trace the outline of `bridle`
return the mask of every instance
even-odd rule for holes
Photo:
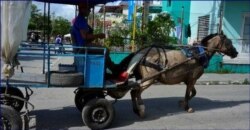
[[[219,35],[220,39],[220,43],[218,44],[216,48],[205,47],[203,45],[203,49],[204,48],[208,51],[206,52],[212,52],[212,54],[214,50],[215,51],[221,55],[224,56],[223,52],[224,53],[222,50],[222,48],[225,43],[225,41],[226,37],[220,34]]]
[[[226,37],[222,35],[220,35],[220,40],[221,38],[220,43],[219,45],[218,43],[218,50],[220,51],[217,51],[219,54],[224,55],[220,53],[224,53],[222,50],[222,48],[225,43],[225,41]]]

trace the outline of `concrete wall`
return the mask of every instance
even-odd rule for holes
[[[185,36],[186,27],[189,23],[190,11],[190,1],[171,1],[171,5],[169,7],[168,2],[169,1],[162,1],[162,11],[165,12],[166,12],[170,13],[175,22],[176,25],[179,25],[178,19],[181,19],[182,15],[182,7],[184,7],[184,16],[183,18],[184,22],[183,29],[184,27],[183,32],[183,43],[186,44],[187,44],[187,38]]]
[[[198,17],[208,15],[210,16],[209,29],[209,34],[214,33],[218,32],[217,31],[219,21],[218,12],[219,14],[220,1],[191,1],[190,8],[190,18],[189,22],[191,26],[191,40],[195,40],[197,39],[198,27]]]
[[[244,14],[249,13],[250,13],[250,2],[248,1],[226,1],[224,5],[224,15],[223,24],[223,28],[222,28],[224,32],[232,41],[236,46],[238,51],[241,51],[241,47],[240,44],[241,40],[238,40],[242,38],[241,35],[241,33],[243,28],[243,24]]]

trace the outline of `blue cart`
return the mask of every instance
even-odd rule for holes
[[[115,114],[114,109],[112,103],[104,98],[108,95],[115,99],[119,99],[123,97],[127,92],[138,84],[132,81],[128,78],[122,81],[115,79],[108,79],[106,75],[105,59],[106,49],[104,48],[82,48],[84,53],[82,54],[75,54],[71,51],[69,51],[65,54],[54,54],[54,46],[48,46],[45,54],[47,63],[47,73],[43,75],[45,80],[43,81],[31,81],[31,79],[22,80],[18,79],[2,80],[0,92],[1,96],[1,101],[0,99],[1,106],[10,106],[15,109],[16,112],[21,111],[25,105],[25,113],[23,117],[25,123],[24,126],[28,127],[27,124],[28,120],[29,106],[30,105],[34,107],[29,101],[31,95],[33,94],[32,87],[42,87],[46,88],[59,87],[61,88],[70,87],[76,88],[74,92],[75,94],[75,104],[78,110],[82,113],[82,117],[83,121],[89,128],[94,129],[101,129],[106,128],[111,125]],[[40,53],[22,52],[22,51],[17,55],[21,56],[38,57],[42,57],[44,53],[38,54]],[[22,118],[17,118],[13,121],[18,124],[13,126],[18,128],[21,126],[19,120]],[[25,87],[25,95],[17,88],[20,87]],[[2,108],[1,114],[6,114],[6,111],[4,107],[0,107]],[[52,67],[51,63],[56,60],[57,64]],[[98,50],[98,53],[94,53],[92,52]],[[60,60],[64,61],[61,64]],[[66,47],[65,50],[69,50]],[[26,77],[21,77],[24,79]]]

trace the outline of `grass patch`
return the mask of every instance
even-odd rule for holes
[[[242,84],[246,85],[250,84],[250,81],[249,83],[248,79],[245,78]]]

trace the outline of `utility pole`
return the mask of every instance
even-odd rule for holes
[[[105,35],[105,27],[106,15],[106,11],[105,7],[106,8],[104,3],[103,8],[103,32]]]
[[[183,44],[183,29],[184,31],[183,27],[184,15],[184,6],[182,6],[181,20],[181,34],[180,38],[181,42],[180,40],[181,44]]]
[[[220,35],[222,32],[222,26],[223,22],[222,24],[223,19],[224,9],[224,1],[222,0],[220,6],[220,10],[219,14],[220,12],[219,26],[219,30],[218,31]]]
[[[132,43],[131,47],[132,45],[132,50],[130,51],[135,52],[135,40],[136,26],[136,20],[137,14],[136,16],[137,12],[137,4],[133,5],[135,6],[134,10],[133,21],[133,32],[132,39]]]
[[[142,24],[142,31],[143,29],[147,24],[148,22],[149,8],[150,1],[144,1],[143,4],[143,11]]]

